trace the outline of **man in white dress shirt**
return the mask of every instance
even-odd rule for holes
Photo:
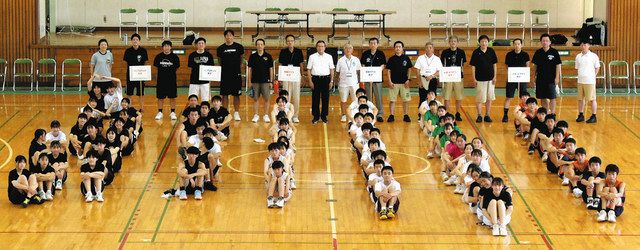
[[[334,67],[332,56],[326,53],[325,54],[326,44],[324,41],[320,40],[316,44],[316,48],[317,52],[311,55],[308,60],[307,67],[309,74],[308,74],[310,86],[312,90],[312,112],[313,118],[312,123],[315,124],[321,119],[326,124],[328,120],[329,91],[333,86],[334,71],[335,65]],[[322,99],[322,111],[320,111],[320,102]]]

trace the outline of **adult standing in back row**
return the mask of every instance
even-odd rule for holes
[[[123,60],[127,62],[126,83],[126,92],[127,98],[131,99],[134,94],[134,90],[138,89],[135,94],[139,97],[140,105],[140,111],[144,106],[143,98],[144,94],[144,81],[136,81],[134,82],[130,81],[129,66],[137,66],[144,65],[148,60],[148,55],[146,49],[140,46],[140,42],[141,38],[139,34],[135,33],[131,36],[132,47],[126,49],[124,55]]]
[[[465,77],[462,69],[464,65],[467,61],[465,51],[457,47],[458,41],[458,37],[454,35],[448,37],[449,48],[442,51],[441,56],[441,60],[444,67],[448,67],[457,66],[461,67],[461,80]],[[455,104],[456,108],[455,119],[457,121],[463,121],[460,114],[462,101],[464,97],[464,85],[463,81],[457,82],[444,82],[442,88],[444,100],[444,104],[447,110],[451,110],[450,107],[450,101],[452,97],[455,98]]]
[[[381,67],[381,72],[384,71],[386,63],[386,59],[385,55],[383,51],[377,49],[379,44],[378,38],[369,38],[369,50],[364,51],[360,59],[362,67]],[[375,102],[375,104],[379,111],[376,118],[377,122],[383,122],[384,109],[382,99],[382,82],[365,82],[366,94],[369,98],[371,100]]]
[[[222,97],[222,106],[228,107],[229,99],[229,95],[234,96],[233,104],[234,108],[234,112],[233,116],[235,121],[240,121],[241,119],[239,112],[240,96],[242,92],[241,67],[244,52],[244,48],[241,44],[234,42],[235,34],[233,30],[225,30],[223,34],[225,42],[217,48],[217,55],[220,61],[222,68],[220,87],[220,94]]]
[[[108,41],[105,39],[100,39],[98,43],[100,49],[92,55],[90,65],[91,75],[99,75],[104,77],[94,78],[92,85],[94,88],[99,87],[103,95],[107,92],[107,86],[111,85],[112,81],[108,79],[111,75],[111,71],[113,63],[113,56],[111,51],[107,50],[108,46]],[[88,91],[92,91],[91,89]]]
[[[278,60],[281,66],[291,66],[300,67],[300,73],[302,76],[303,64],[304,60],[302,50],[294,47],[295,42],[295,38],[292,34],[288,34],[285,39],[287,47],[282,49],[280,52]],[[300,87],[301,81],[293,82],[285,81],[287,82],[281,82],[281,87],[289,92],[290,101],[294,106],[294,114],[292,120],[295,123],[299,123],[300,97]]]
[[[596,77],[600,69],[600,61],[598,56],[594,53],[590,51],[590,43],[587,41],[582,41],[580,45],[581,51],[576,57],[575,62],[575,67],[578,72],[578,107],[579,115],[575,122],[581,122],[585,120],[584,113],[585,105],[585,101],[591,103],[591,108],[592,114],[586,123],[597,123],[596,114],[597,110],[596,95]]]
[[[188,61],[188,65],[191,69],[190,82],[188,96],[194,95],[198,96],[202,101],[210,101],[210,81],[200,81],[199,77],[200,69],[200,65],[206,65],[210,66],[214,65],[214,62],[212,54],[205,50],[206,44],[206,38],[200,37],[195,40],[196,50],[189,55]]]
[[[533,64],[535,65],[536,87],[536,98],[541,99],[542,105],[547,109],[549,114],[555,114],[556,100],[556,88],[560,78],[560,73],[561,61],[560,56],[557,50],[550,47],[551,43],[549,34],[545,34],[541,35],[540,40],[542,47],[536,51],[532,59]]]
[[[309,83],[312,90],[312,112],[313,118],[312,123],[316,124],[321,118],[324,124],[328,122],[328,120],[329,90],[333,87],[334,71],[335,66],[331,55],[326,53],[325,54],[326,44],[324,41],[320,40],[316,44],[316,48],[317,52],[309,56],[307,67],[309,71],[308,77],[310,78]],[[322,99],[322,111],[320,111],[320,102]]]
[[[484,118],[484,122],[492,122],[490,116],[491,104],[494,99],[495,101],[495,88],[497,65],[498,60],[494,50],[488,47],[489,39],[487,35],[481,35],[478,40],[480,46],[473,51],[470,63],[472,67],[472,77],[476,86],[476,107],[478,116],[475,122],[479,123],[483,122],[482,111],[482,104],[485,104],[486,111]]]
[[[528,53],[522,50],[523,42],[521,38],[517,38],[513,40],[513,50],[507,53],[505,59],[505,64],[509,67],[529,67],[530,62],[530,58]],[[518,96],[520,96],[527,91],[527,82],[507,82],[506,87],[506,97],[504,105],[504,110],[503,115],[502,122],[508,122],[508,113],[510,105],[510,101],[514,98],[516,90],[519,90]]]
[[[177,55],[172,52],[172,42],[168,40],[162,42],[162,52],[157,55],[154,59],[154,66],[157,67],[157,78],[156,93],[158,109],[158,112],[155,119],[160,121],[163,117],[163,104],[165,98],[169,98],[170,106],[171,110],[170,117],[171,120],[177,120],[177,116],[175,112],[176,108],[177,86],[177,77],[176,73],[180,65],[180,61]]]

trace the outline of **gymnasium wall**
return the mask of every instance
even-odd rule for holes
[[[263,10],[267,7],[275,7],[284,8],[291,7],[306,10],[326,11],[336,7],[346,8],[352,10],[374,9],[395,11],[401,14],[389,16],[387,26],[393,28],[420,28],[426,26],[428,11],[432,9],[442,9],[446,10],[459,9],[469,10],[472,24],[476,23],[476,12],[481,9],[494,9],[498,14],[497,23],[504,28],[506,11],[512,9],[521,9],[527,11],[535,9],[547,9],[550,14],[550,23],[552,27],[561,28],[574,28],[579,27],[585,18],[593,16],[594,1],[602,0],[445,0],[328,0],[323,1],[311,0],[258,0],[252,1],[211,0],[51,0],[54,5],[55,22],[59,25],[90,25],[98,27],[118,27],[118,13],[121,8],[134,8],[138,10],[139,18],[139,23],[144,23],[146,10],[150,8],[162,8],[166,10],[173,8],[182,8],[187,10],[187,27],[223,27],[223,8],[236,5],[244,10]],[[330,27],[331,17],[327,15],[322,14],[312,16],[310,27]],[[251,15],[244,13],[245,26],[255,27],[256,21],[255,15]]]

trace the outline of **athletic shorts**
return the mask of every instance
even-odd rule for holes
[[[393,84],[394,87],[389,89],[389,99],[391,102],[395,102],[397,100],[397,96],[400,95],[403,101],[407,102],[411,101],[410,89],[405,87],[404,84]]]
[[[95,188],[95,180],[93,179],[91,179],[91,191],[93,195],[95,195],[97,194]],[[80,189],[83,196],[86,195],[87,191],[85,187],[83,182],[81,182],[80,185]],[[104,191],[105,186],[103,184],[101,190],[102,191]]]
[[[584,99],[586,101],[591,101],[596,100],[596,85],[594,84],[580,84],[580,82],[577,86],[578,92],[578,99],[580,100]]]
[[[556,84],[554,83],[549,84],[541,83],[536,83],[536,98],[541,99],[556,99],[557,95],[556,90]]]
[[[482,220],[483,224],[484,224],[488,226],[492,226],[493,225],[490,220],[482,215]],[[510,215],[503,217],[503,224],[508,225],[510,223],[511,219],[511,215]]]
[[[359,86],[339,86],[340,101],[344,103],[347,102],[349,97],[351,97],[351,101],[357,101],[355,93],[358,87]]]
[[[506,97],[509,98],[514,98],[516,90],[518,90],[518,86],[520,89],[518,95],[518,97],[524,92],[527,90],[527,83],[525,82],[518,83],[514,82],[507,82],[506,87]]]
[[[451,100],[452,95],[456,100],[462,100],[464,97],[464,87],[463,82],[445,82],[447,83],[443,83],[443,96],[444,100]]]
[[[17,188],[13,188],[8,191],[8,197],[11,203],[14,204],[21,204],[27,197],[27,196],[26,192],[22,192],[18,189]]]
[[[270,84],[268,83],[252,83],[253,96],[252,96],[255,101],[257,101],[261,95],[265,100],[269,101],[270,99]]]
[[[222,81],[220,84],[220,95],[225,96],[231,95],[234,96],[240,96],[242,92],[242,83],[240,79],[232,79],[234,80],[230,80]]]
[[[208,83],[206,84],[190,84],[189,87],[189,91],[188,95],[196,94],[202,101],[210,101],[210,84]]]
[[[177,88],[176,84],[160,84],[156,85],[156,95],[157,99],[174,98],[178,97],[177,96]]]
[[[484,103],[488,101],[488,100],[492,101],[495,100],[495,84],[491,81],[478,81],[476,88],[476,103]]]
[[[615,206],[614,210],[616,217],[617,217],[621,216],[624,211],[624,206]]]
[[[139,96],[143,96],[144,94],[144,89],[145,85],[144,81],[134,81],[132,82],[128,81],[126,87],[126,95],[130,96],[134,95],[134,90],[136,90],[135,95]]]

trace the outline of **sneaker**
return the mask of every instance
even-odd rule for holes
[[[217,191],[217,187],[210,181],[205,181],[203,187],[204,185],[204,189],[212,191]]]
[[[449,177],[445,172],[441,172],[441,174],[440,174],[443,180],[447,180]]]
[[[387,122],[394,122],[395,120],[394,115],[389,115],[388,119],[387,117]]]
[[[597,221],[599,222],[603,222],[607,220],[607,214],[605,210],[600,210],[597,217]]]
[[[220,133],[219,139],[221,140],[219,141],[224,141],[228,139],[228,137],[222,133]]]
[[[161,120],[163,117],[163,113],[162,112],[158,112],[156,116],[155,115],[155,120]]]
[[[458,178],[458,177],[454,175],[450,178],[449,178],[445,181],[444,182],[445,185],[450,186],[456,185],[455,181],[456,182]]]
[[[585,122],[588,123],[596,123],[597,121],[597,120],[595,115],[591,115],[591,117]],[[614,219],[615,221],[615,218]]]
[[[347,119],[346,115],[342,115],[340,121],[342,122],[346,122],[347,120]]]
[[[251,121],[254,123],[257,123],[259,120],[259,116],[258,114],[254,114],[254,115]]]
[[[573,191],[573,193],[574,197],[579,198],[582,196],[583,191],[578,188],[574,188]]]
[[[500,226],[499,228],[499,232],[500,236],[506,236],[508,235],[508,231],[506,226]]]
[[[170,119],[173,120],[177,120],[177,116],[175,112],[171,112],[170,115]]]
[[[601,198],[598,197],[594,198],[593,203],[593,209],[598,209],[600,205],[600,199]]]
[[[270,123],[271,122],[269,116],[265,114],[263,117],[263,121],[266,123]]]
[[[241,121],[241,118],[239,112],[235,111],[233,115],[235,121]]]
[[[29,198],[25,198],[25,199],[20,205],[24,208],[26,208],[28,206],[31,201]]]
[[[608,220],[610,222],[615,223],[616,221],[616,216],[614,210],[610,210],[608,213],[607,221]]]
[[[279,208],[283,208],[284,206],[284,198],[282,197],[278,197],[275,202],[276,207]]]
[[[96,201],[100,202],[104,202],[104,200],[103,196],[101,192],[100,192],[98,193],[97,193],[96,197]]]
[[[504,115],[502,119],[503,124],[504,123],[507,123],[508,121],[508,116],[506,115]]]
[[[180,190],[179,199],[182,200],[187,200],[187,197],[186,190]]]
[[[321,119],[323,123],[326,123],[324,124],[328,123],[328,118],[326,117],[322,117]]]
[[[500,234],[500,229],[499,225],[493,225],[492,228],[492,235],[495,236],[499,236]]]
[[[455,120],[458,121],[462,121],[462,120],[461,116],[459,112],[456,112],[455,116]]]
[[[432,152],[428,152],[427,156],[425,156],[429,159],[430,159],[434,157],[434,153]]]
[[[548,152],[544,152],[541,158],[542,162],[545,162],[546,163],[548,159]]]
[[[56,180],[55,187],[56,190],[60,190],[62,189],[62,185],[63,183],[61,179],[57,179],[59,180]]]
[[[292,178],[290,182],[291,186],[291,189],[295,189],[293,190],[297,189],[297,188],[296,184],[295,179]]]
[[[532,144],[530,144],[528,148],[528,154],[531,155],[534,153],[535,149],[534,145]]]
[[[92,194],[88,192],[85,196],[85,201],[88,202],[92,202],[93,200],[93,196]]]
[[[44,202],[45,201],[41,199],[38,195],[34,195],[34,196],[30,198],[29,203],[32,204],[43,204]]]
[[[319,120],[318,118],[314,118],[312,121],[312,124],[317,124]]]
[[[463,194],[464,192],[464,185],[460,184],[458,184],[457,186],[456,184],[456,189],[454,190],[454,194]]]
[[[588,209],[592,209],[593,207],[593,198],[589,197],[588,199],[587,197],[586,208]]]
[[[379,214],[380,214],[380,217],[378,217],[382,220],[386,220],[388,218],[387,215],[387,211],[386,209],[382,209]]]
[[[524,139],[525,141],[529,139],[530,135],[528,132],[525,132],[523,137],[523,141]]]
[[[384,118],[382,116],[378,116],[376,119],[377,122],[384,122]]]
[[[195,190],[194,194],[194,198],[197,200],[202,200],[202,192],[199,190]]]
[[[47,200],[53,200],[53,196],[51,190],[49,190],[45,193],[46,199]]]
[[[267,207],[269,208],[273,208],[275,206],[274,199],[272,196],[269,196],[267,199]]]
[[[563,186],[565,186],[569,185],[569,179],[566,177],[564,177],[562,183]]]
[[[579,114],[576,120],[576,122],[581,122],[585,121],[584,115],[580,114]]]
[[[492,118],[491,120],[490,116],[486,115],[484,118],[484,122],[488,122],[491,123],[492,122]]]
[[[476,121],[476,123],[482,123],[483,119],[482,116],[478,115]]]
[[[393,208],[389,208],[387,212],[387,214],[386,214],[388,219],[391,219],[395,217],[395,212]]]
[[[292,121],[295,123],[299,123],[300,122],[298,117],[293,117]]]
[[[40,191],[39,190],[38,195],[42,200],[47,200],[47,197],[44,191]]]
[[[406,115],[406,113],[403,118],[403,121],[406,122],[411,122],[411,120],[409,116],[410,115]]]

